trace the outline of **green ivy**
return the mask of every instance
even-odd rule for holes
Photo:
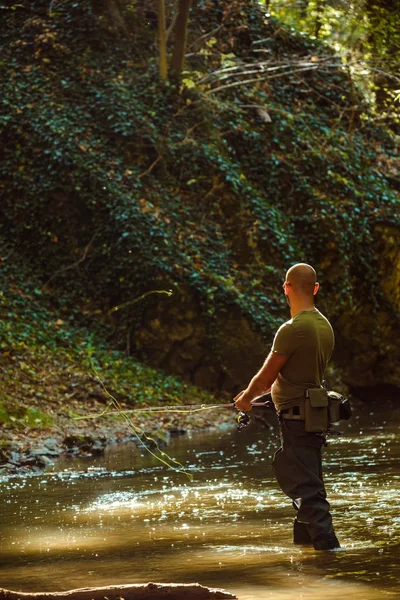
[[[119,36],[85,3],[60,2],[54,13],[48,15],[48,2],[38,1],[5,13],[8,26],[2,31],[0,189],[0,234],[39,277],[34,290],[21,281],[17,292],[2,298],[4,316],[12,305],[14,318],[1,324],[2,343],[15,351],[25,350],[33,338],[36,350],[45,345],[58,352],[60,344],[79,348],[83,343],[70,324],[99,331],[109,310],[156,287],[190,287],[211,332],[220,311],[237,308],[268,341],[283,317],[285,304],[279,287],[286,267],[298,261],[312,262],[321,272],[327,294],[324,304],[335,319],[352,306],[355,291],[368,297],[375,306],[385,302],[380,285],[377,224],[399,225],[399,195],[389,167],[396,161],[396,143],[390,132],[372,122],[368,107],[331,50],[264,15],[256,3],[237,1],[205,9],[201,1],[192,19],[192,41],[200,32],[220,28],[208,50],[189,59],[187,78],[196,85],[165,84],[158,79],[149,30],[140,28],[128,10],[129,36]],[[259,48],[275,61],[293,61],[305,57],[328,56],[337,67],[327,71],[292,72],[286,76],[211,92],[224,82],[213,75],[228,55],[231,64],[251,65]],[[133,339],[142,322],[143,306],[124,312],[114,321],[110,339],[121,340],[130,325]],[[255,108],[264,107],[271,119],[267,123]],[[45,315],[52,302],[57,319]],[[29,304],[28,318],[19,318]],[[52,324],[41,328],[47,317]],[[66,326],[53,325],[59,318]],[[355,93],[358,107],[354,114]]]

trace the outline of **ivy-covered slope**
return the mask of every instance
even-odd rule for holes
[[[257,3],[236,0],[217,3],[198,1],[191,14],[187,66],[182,82],[163,83],[158,79],[154,30],[140,1],[121,8],[124,26],[117,31],[108,13],[95,13],[90,2],[74,3],[59,0],[49,15],[49,3],[39,0],[5,11],[7,27],[2,27],[0,189],[1,212],[0,233],[32,267],[55,302],[63,292],[63,311],[76,315],[92,313],[112,325],[111,343],[117,348],[126,348],[156,365],[209,388],[235,390],[246,382],[262,362],[276,328],[287,315],[281,286],[286,268],[301,260],[315,265],[321,285],[319,306],[331,319],[337,332],[337,360],[349,385],[400,384],[398,337],[400,332],[399,249],[399,181],[396,140],[376,122],[336,57],[325,47],[265,17]],[[145,302],[130,304],[137,296],[154,289],[174,291],[172,297],[150,295]]]
[[[0,296],[0,339],[1,343],[0,366],[0,426],[42,428],[57,424],[60,416],[69,416],[73,425],[72,417],[84,414],[88,401],[98,405],[97,412],[101,412],[101,404],[110,404],[109,392],[124,405],[147,406],[167,404],[202,403],[213,401],[209,394],[180,379],[149,367],[111,347],[107,339],[110,334],[110,327],[99,326],[89,314],[83,314],[80,309],[64,309],[64,302],[69,303],[68,294],[60,292],[57,296],[43,288],[41,278],[27,268],[26,261],[21,258],[16,250],[0,238],[0,258],[2,277]],[[98,380],[99,376],[106,387],[106,392]]]

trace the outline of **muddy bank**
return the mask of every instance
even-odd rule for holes
[[[40,472],[50,466],[61,456],[95,456],[103,454],[107,446],[123,442],[134,441],[139,448],[144,444],[152,449],[156,448],[154,441],[145,438],[151,437],[161,449],[167,446],[170,439],[188,432],[233,425],[236,413],[234,409],[221,409],[203,410],[196,412],[130,412],[128,406],[122,406],[128,417],[128,421],[116,412],[108,411],[104,414],[105,407],[103,403],[93,400],[84,405],[80,413],[72,417],[61,410],[57,410],[56,425],[44,428],[27,427],[22,429],[11,425],[0,425],[0,475],[15,474],[23,475]]]
[[[229,599],[234,599],[238,598],[234,595],[219,589],[211,589],[197,584],[175,584],[149,583],[147,584],[138,584],[107,587],[91,588],[83,588],[64,592],[50,593],[23,593],[0,589],[0,600],[122,600],[168,600],[206,600]]]

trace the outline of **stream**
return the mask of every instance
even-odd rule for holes
[[[335,599],[351,595],[352,600],[372,600],[384,598],[400,598],[400,408],[378,410],[370,405],[357,411],[350,423],[338,427],[344,435],[331,437],[323,454],[325,481],[336,531],[343,548],[334,552],[316,552],[312,548],[292,545],[293,508],[275,482],[271,467],[273,453],[280,445],[273,411],[265,411],[270,428],[255,421],[239,434],[234,427],[177,437],[170,444],[166,451],[195,476],[192,483],[184,474],[172,471],[132,443],[107,448],[103,457],[63,458],[39,475],[1,477],[0,482],[0,587],[22,591],[56,591],[92,586],[154,582],[196,582],[235,593],[240,600]]]

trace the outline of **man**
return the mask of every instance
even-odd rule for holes
[[[309,264],[300,263],[293,266],[287,271],[283,289],[290,308],[291,318],[278,329],[270,352],[263,366],[250,382],[247,388],[234,399],[237,410],[250,411],[253,401],[270,392],[279,417],[280,427],[281,447],[275,454],[273,462],[274,473],[281,488],[292,500],[297,515],[294,522],[294,543],[312,544],[316,550],[329,550],[340,547],[333,527],[322,476],[321,449],[326,440],[322,433],[310,433],[305,431],[304,410],[305,394],[308,389],[321,388],[325,368],[334,348],[334,335],[330,322],[314,307],[314,298],[319,288],[315,271]]]

